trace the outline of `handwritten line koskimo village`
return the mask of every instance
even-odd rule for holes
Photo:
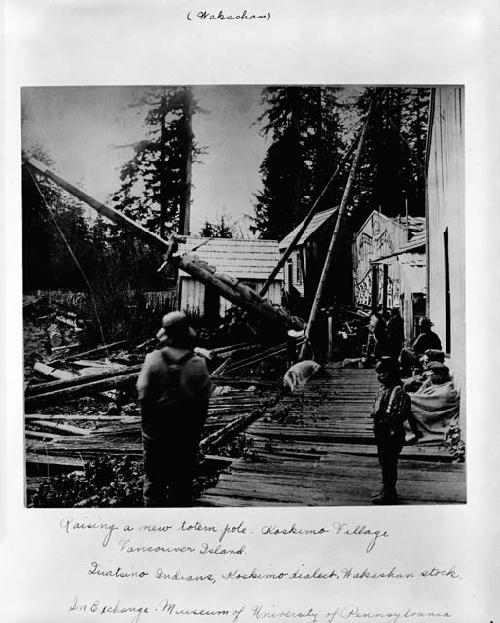
[[[86,508],[117,507],[254,507],[455,504],[465,502],[465,418],[464,89],[459,86],[348,86],[313,85],[29,87],[22,90],[23,323],[24,328],[26,501],[29,507]],[[209,555],[249,547],[251,535],[236,523],[215,528],[187,523],[177,542],[156,541],[158,548],[187,547],[182,538],[198,533]],[[269,11],[206,9],[187,15],[193,21],[255,23],[271,19]],[[361,526],[353,538],[381,544],[383,530]],[[265,537],[316,529],[296,524],[270,526]],[[119,535],[126,548],[152,547],[132,533]],[[112,525],[102,530],[103,539],[115,541],[117,534]]]
[[[346,522],[334,522],[326,526],[315,527],[295,523],[283,524],[264,524],[249,528],[244,520],[234,523],[206,524],[197,520],[193,522],[184,519],[175,524],[154,524],[112,523],[81,520],[76,520],[71,517],[63,517],[59,522],[59,527],[67,534],[97,534],[102,547],[105,548],[117,541],[119,550],[127,553],[150,552],[177,553],[193,553],[223,555],[240,555],[245,554],[253,536],[256,535],[263,538],[276,537],[273,541],[277,542],[285,538],[295,541],[304,537],[323,539],[334,545],[337,538],[351,538],[357,541],[367,553],[371,552],[380,539],[385,540],[390,536],[387,530]],[[144,535],[156,538],[154,543],[138,544],[136,538]],[[187,534],[195,539],[187,544],[173,541]],[[207,537],[213,537],[214,541],[206,542]],[[242,541],[245,536],[249,538]]]

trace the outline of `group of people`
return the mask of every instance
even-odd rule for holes
[[[144,480],[143,499],[146,507],[187,507],[193,504],[193,484],[202,429],[207,416],[211,385],[210,377],[204,358],[196,354],[194,349],[196,334],[189,324],[187,316],[181,312],[171,312],[163,317],[162,326],[157,335],[160,347],[147,355],[138,379],[137,386],[142,418],[142,436],[144,456]],[[393,310],[387,321],[377,315],[372,327],[376,342],[376,370],[381,386],[376,395],[371,414],[374,422],[374,433],[382,475],[382,489],[374,494],[373,504],[394,504],[398,502],[396,487],[398,458],[408,436],[417,441],[422,437],[443,439],[447,424],[458,415],[458,395],[452,383],[438,336],[431,329],[432,323],[426,317],[420,320],[420,333],[409,349],[404,347],[403,322],[398,310]]]
[[[404,323],[398,308],[394,308],[384,314],[377,309],[373,309],[370,322],[375,344],[374,347],[374,355],[377,360],[384,356],[390,356],[397,358],[404,344],[405,337],[404,334]]]
[[[448,367],[444,363],[445,357],[439,336],[431,330],[432,324],[429,318],[420,318],[420,333],[409,348],[404,348],[404,337],[403,322],[398,310],[392,310],[387,323],[376,311],[372,329],[375,340],[376,372],[381,386],[376,395],[371,414],[374,422],[374,433],[382,476],[382,487],[372,498],[373,504],[395,504],[399,502],[396,488],[398,459],[406,440],[414,442],[424,438],[428,441],[443,440],[450,422],[458,419],[459,397],[451,379]]]

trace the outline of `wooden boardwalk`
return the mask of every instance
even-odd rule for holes
[[[251,425],[245,432],[250,443],[246,458],[234,460],[229,468],[221,474],[218,484],[204,493],[198,503],[206,506],[357,505],[370,504],[370,497],[380,486],[380,475],[369,412],[378,384],[374,370],[337,369],[330,365],[327,370],[331,378],[312,380],[300,394],[282,400],[279,407]],[[427,504],[464,503],[466,499],[465,464],[452,463],[449,454],[442,446],[404,446],[400,460],[398,489],[402,504]]]

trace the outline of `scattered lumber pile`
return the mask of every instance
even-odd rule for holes
[[[26,467],[28,476],[48,476],[75,470],[75,460],[79,460],[80,469],[83,469],[84,462],[101,455],[126,456],[140,460],[142,456],[141,433],[141,420],[137,408],[123,415],[111,415],[35,413],[25,415],[26,443]],[[237,388],[225,394],[212,396],[202,442],[202,450],[207,453],[212,452],[230,436],[234,435],[263,414],[268,406],[277,400],[276,393],[270,395],[246,382],[248,390]]]
[[[122,340],[89,348],[78,342],[67,342],[66,334],[74,330],[72,315],[64,316],[49,310],[42,319],[34,324],[33,336],[43,340],[48,337],[47,328],[53,325],[53,336],[60,332],[65,343],[45,339],[44,351],[38,350],[26,377],[25,394],[25,440],[27,485],[31,494],[58,476],[76,473],[85,474],[95,460],[108,456],[113,460],[142,460],[141,421],[135,390],[136,382],[145,354],[157,345],[156,339],[142,339],[135,342]],[[279,399],[278,382],[283,372],[281,367],[286,344],[264,345],[249,340],[210,348],[196,348],[197,354],[206,358],[214,386],[201,447],[204,456],[203,469],[216,474],[233,460],[223,454],[238,452],[240,434],[249,425],[265,415]],[[263,379],[258,370],[262,362],[273,362],[278,372]],[[32,314],[38,310],[32,306]]]
[[[36,377],[25,388],[26,467],[29,482],[84,468],[85,462],[102,455],[123,456],[139,460],[142,456],[140,415],[135,399],[135,385],[142,363],[127,365],[122,362],[143,361],[145,349],[151,347],[151,340],[136,345],[121,341],[84,350],[80,349],[64,357],[58,352],[55,359],[51,358],[49,363],[35,362],[34,369]],[[263,380],[250,375],[237,377],[234,372],[282,352],[284,345],[264,349],[258,344],[245,342],[211,349],[197,349],[212,369],[212,378],[215,388],[212,396],[201,449],[205,454],[213,452],[265,413],[266,408],[278,400],[277,380]],[[117,407],[114,411],[102,404],[103,399]],[[87,400],[83,406],[78,400]]]

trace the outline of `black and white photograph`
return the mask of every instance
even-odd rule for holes
[[[466,396],[464,102],[467,92],[462,85],[249,84],[245,85],[31,86],[21,90],[25,505],[30,508],[380,506],[466,504]]]

